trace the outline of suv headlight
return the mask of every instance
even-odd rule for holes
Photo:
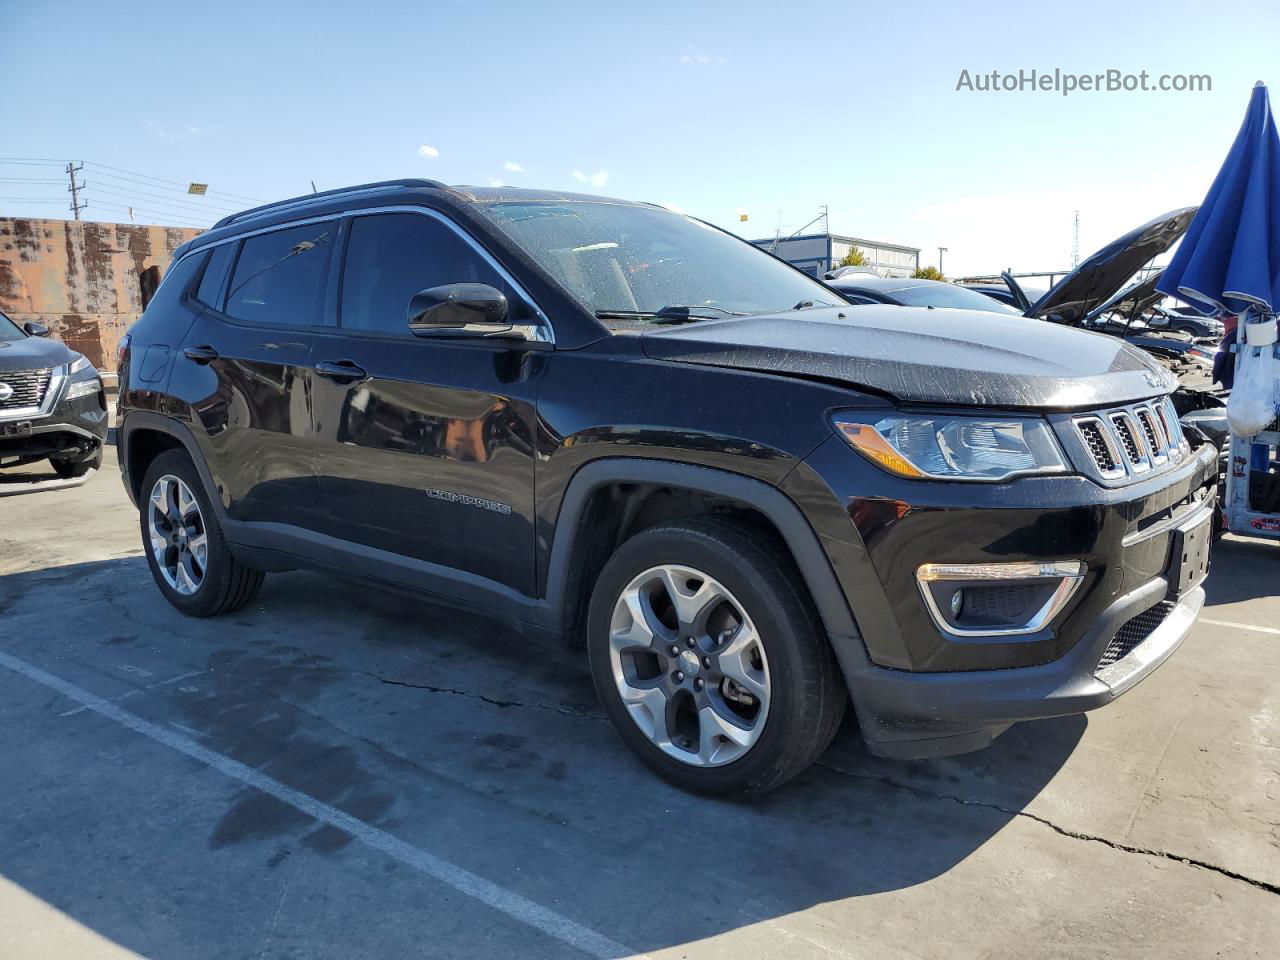
[[[101,388],[101,382],[96,370],[85,356],[80,356],[69,365],[67,371],[68,382],[62,401],[67,401],[97,394]]]
[[[854,449],[890,473],[906,478],[998,482],[1014,476],[1030,474],[1063,473],[1069,469],[1065,458],[1046,421],[1039,418],[919,415],[898,413],[862,421],[851,414],[838,414],[832,419],[835,427]]]

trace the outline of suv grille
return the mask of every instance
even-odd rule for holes
[[[1190,451],[1170,399],[1158,400],[1074,418],[1074,429],[1087,450],[1093,466],[1103,479],[1116,481],[1180,463]]]
[[[1145,640],[1168,616],[1177,605],[1171,601],[1164,601],[1132,618],[1121,626],[1101,657],[1096,669],[1100,670],[1111,665],[1124,658]]]
[[[11,396],[0,401],[0,411],[39,406],[43,400],[51,379],[52,369],[33,369],[27,370],[0,372],[0,384],[7,384],[13,391]]]

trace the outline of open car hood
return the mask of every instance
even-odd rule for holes
[[[907,402],[1063,410],[1082,409],[1121,404],[1169,392],[1177,383],[1161,365],[1119,339],[1010,315],[955,309],[869,305],[814,309],[694,323],[643,333],[642,350],[653,359],[733,368],[837,382]]]
[[[1027,316],[1069,323],[1079,323],[1100,304],[1112,297],[1144,265],[1173,246],[1187,230],[1198,208],[1194,206],[1172,211],[1145,224],[1118,238],[1092,254],[1054,286],[1025,312]]]
[[[1089,321],[1109,312],[1117,312],[1127,316],[1140,316],[1150,307],[1164,299],[1165,295],[1155,289],[1163,274],[1161,269],[1148,278],[1130,285],[1117,293],[1089,312],[1085,319]]]

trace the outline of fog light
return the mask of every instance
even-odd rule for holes
[[[1083,579],[1084,564],[1078,561],[1053,561],[980,564],[924,564],[917,569],[917,583],[935,625],[948,634],[967,637],[1007,636],[1034,633],[1046,627],[1071,599]]]

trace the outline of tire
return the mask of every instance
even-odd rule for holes
[[[209,617],[237,610],[253,599],[263,583],[264,572],[250,568],[235,558],[226,542],[214,511],[192,462],[184,451],[170,450],[159,455],[145,471],[139,502],[139,517],[142,542],[153,577],[165,598],[178,610],[192,617]],[[153,536],[153,511],[161,512],[153,503],[153,497],[163,497],[170,512],[182,514],[183,522],[176,524],[155,518],[156,532],[172,539],[162,550]],[[199,562],[201,552],[196,546],[203,533],[203,562]],[[184,556],[179,546],[193,547]]]
[[[683,790],[710,795],[761,794],[778,787],[811,765],[834,738],[848,701],[840,670],[802,581],[780,545],[745,526],[715,519],[691,519],[650,528],[623,543],[606,563],[594,587],[589,609],[587,645],[593,680],[606,712],[626,744],[652,771]],[[681,593],[682,618],[671,598],[673,588]]]
[[[62,479],[71,479],[85,476],[91,470],[100,469],[103,457],[101,448],[95,455],[85,460],[75,461],[51,458],[50,463],[58,477]]]

